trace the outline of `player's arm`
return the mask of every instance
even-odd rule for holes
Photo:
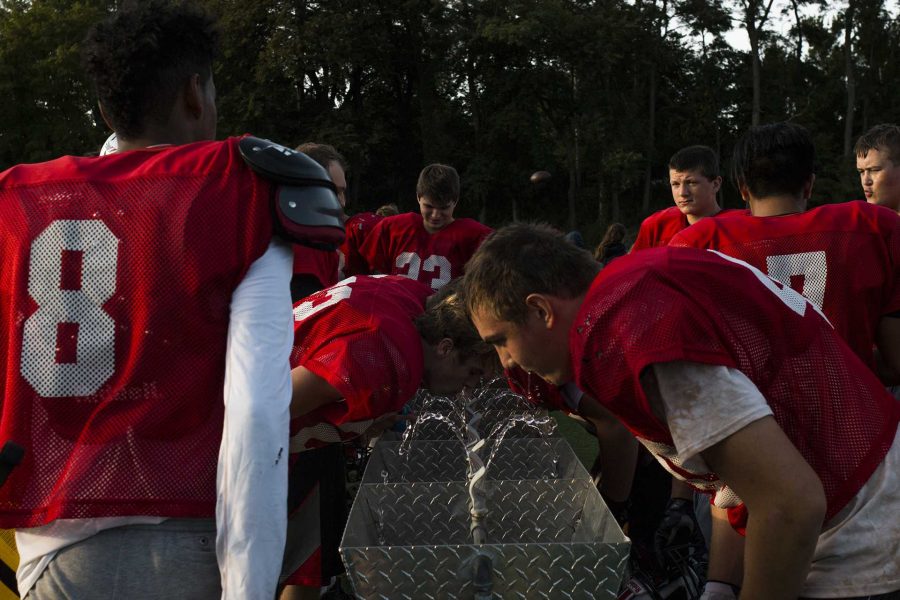
[[[216,550],[222,578],[223,599],[274,597],[285,542],[286,528],[288,426],[290,397],[288,360],[292,341],[292,320],[289,290],[292,254],[286,243],[273,242],[263,256],[253,263],[232,297],[226,359],[224,395],[225,410],[222,440],[218,459],[216,517],[217,529]]]
[[[753,422],[700,453],[707,463],[746,504],[749,515],[746,533],[743,588],[741,596],[742,600],[786,600],[798,597],[807,574],[826,511],[826,501],[821,481],[770,415]]]
[[[879,377],[885,385],[895,385],[900,384],[900,312],[884,316],[880,319],[876,333],[876,343],[877,349],[876,360]]]
[[[291,417],[295,418],[308,413],[326,404],[339,401],[343,398],[343,394],[322,378],[303,366],[298,366],[291,371],[292,386]]]
[[[638,442],[627,428],[613,415],[591,396],[584,394],[579,404],[579,413],[595,426],[600,449],[602,476],[601,488],[605,497],[616,502],[625,502],[630,495],[638,453]]]

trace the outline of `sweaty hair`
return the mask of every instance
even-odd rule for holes
[[[753,127],[736,142],[733,157],[733,181],[739,189],[744,185],[755,198],[781,194],[799,194],[815,171],[815,149],[810,134],[803,126],[787,122],[776,123]]]
[[[440,164],[432,164],[425,167],[420,173],[416,188],[417,198],[427,197],[435,206],[446,207],[458,201],[460,194],[460,181],[457,171],[451,166]]]
[[[894,165],[900,165],[900,127],[894,124],[884,123],[874,126],[857,140],[854,150],[857,157],[865,157],[871,149],[886,152],[888,158]]]
[[[346,161],[342,155],[331,145],[308,142],[297,147],[296,150],[305,154],[314,160],[327,170],[331,162],[337,162],[344,171],[348,170]]]
[[[451,339],[462,360],[471,357],[497,357],[493,347],[483,341],[469,318],[461,292],[461,279],[459,278],[448,283],[426,301],[426,311],[415,319],[415,325],[423,339],[430,344],[435,345],[442,339],[447,338]]]
[[[83,43],[82,52],[85,69],[93,82],[97,96],[107,118],[119,137],[133,139],[140,137],[150,123],[165,124],[180,90],[194,73],[198,74],[204,83],[210,79],[219,36],[213,19],[198,8],[188,4],[153,0],[135,4],[116,13],[90,30]]]
[[[682,172],[697,170],[707,179],[712,180],[719,176],[719,161],[717,155],[713,149],[703,145],[693,145],[678,150],[670,159],[668,165],[669,169]]]
[[[519,223],[502,228],[489,236],[466,265],[463,288],[468,311],[483,311],[498,319],[519,324],[525,321],[527,314],[525,299],[530,293],[541,293],[568,299],[577,297],[586,292],[601,267],[586,250],[577,247],[566,239],[564,234],[545,224],[529,224]]]

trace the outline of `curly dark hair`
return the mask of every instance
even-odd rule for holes
[[[214,19],[192,4],[162,0],[151,0],[133,4],[93,27],[84,39],[82,52],[85,69],[93,81],[99,101],[110,124],[120,137],[133,139],[141,136],[149,123],[165,123],[181,87],[195,72],[206,82],[212,74],[212,63],[217,50],[219,36]]]

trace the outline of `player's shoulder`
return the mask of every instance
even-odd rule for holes
[[[385,217],[378,222],[385,228],[399,227],[411,227],[422,223],[423,221],[421,214],[414,212],[407,212]]]
[[[672,206],[657,211],[651,214],[642,221],[641,227],[650,227],[675,221],[680,221],[684,218],[682,213],[676,206]]]
[[[704,218],[693,224],[678,231],[671,239],[668,245],[675,247],[708,247],[714,240],[719,231],[728,229],[744,221],[745,215],[734,215],[729,218],[719,218],[719,214]]]
[[[444,231],[448,234],[462,238],[475,238],[480,239],[491,233],[493,229],[485,225],[474,219],[468,218],[460,218],[454,220]]]
[[[348,218],[344,226],[349,230],[352,229],[356,229],[364,231],[371,229],[377,223],[385,218],[372,212],[363,212],[352,215]]]
[[[812,209],[804,213],[807,221],[832,229],[854,231],[893,229],[900,225],[900,217],[897,213],[890,209],[858,200],[823,205]]]

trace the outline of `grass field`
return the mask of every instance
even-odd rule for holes
[[[598,447],[596,437],[588,433],[580,423],[569,417],[563,412],[554,411],[550,413],[557,422],[560,435],[567,440],[572,447],[575,453],[586,469],[590,469],[598,453]]]

